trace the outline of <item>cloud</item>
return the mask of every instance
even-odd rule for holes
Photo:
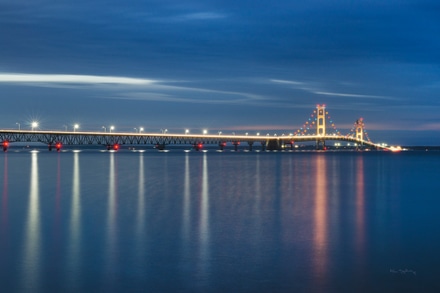
[[[160,23],[188,22],[195,21],[207,21],[223,19],[229,17],[225,14],[224,14],[213,12],[197,12],[193,13],[181,14],[169,16],[163,16],[153,17],[149,19]]]
[[[299,81],[292,81],[284,80],[272,79],[269,81],[276,83],[289,85],[296,89],[302,90],[311,93],[319,95],[331,96],[338,97],[344,97],[363,98],[374,99],[393,100],[397,100],[396,98],[384,96],[372,95],[361,94],[353,93],[333,92],[322,90],[323,86],[318,86],[316,82],[315,84]],[[340,83],[338,84],[345,85],[352,85],[349,83]]]
[[[348,93],[341,93],[331,92],[317,91],[313,91],[313,93],[320,95],[336,96],[341,97],[349,97],[366,98],[377,99],[394,100],[395,98],[383,96],[369,95],[358,94]]]
[[[217,19],[221,19],[226,17],[226,15],[212,12],[201,12],[197,13],[193,13],[185,15],[182,16],[181,19],[192,20],[206,20]]]
[[[18,74],[4,73],[0,75],[0,82],[5,83],[64,83],[87,84],[114,84],[137,85],[146,85],[155,83],[156,81],[148,79],[133,78],[127,77],[104,76],[86,75],[74,75],[52,74]]]
[[[286,84],[293,85],[304,85],[304,82],[294,81],[280,80],[276,79],[272,79],[269,81],[276,83]]]
[[[248,93],[210,89],[190,87],[186,87],[161,84],[156,84],[149,87],[149,90],[155,90],[156,92],[147,91],[143,92],[127,92],[117,95],[103,97],[103,98],[120,99],[144,101],[178,102],[185,103],[219,104],[236,104],[253,103],[260,101],[264,101],[263,97],[253,94]]]

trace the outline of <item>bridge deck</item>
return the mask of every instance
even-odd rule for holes
[[[183,145],[208,144],[233,143],[244,143],[253,144],[257,142],[265,145],[274,142],[281,144],[292,144],[295,142],[301,142],[314,141],[318,142],[331,141],[345,141],[376,148],[384,148],[384,147],[365,140],[360,140],[355,137],[338,135],[297,135],[279,136],[235,135],[223,135],[199,134],[201,135],[187,134],[155,133],[124,133],[92,132],[49,131],[9,130],[0,130],[0,141],[11,143],[17,142],[42,143],[49,145],[60,143],[64,145],[112,145],[116,144],[133,145],[166,145],[170,144]]]

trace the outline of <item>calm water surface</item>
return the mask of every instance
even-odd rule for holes
[[[440,152],[325,152],[293,153],[193,152],[173,151],[162,153],[149,150],[145,152],[101,152],[97,150],[70,151],[59,153],[43,150],[39,152],[21,151],[11,151],[0,156],[0,292],[425,292],[440,292]]]

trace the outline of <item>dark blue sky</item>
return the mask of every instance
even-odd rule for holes
[[[294,132],[308,119],[316,104],[326,104],[333,121],[342,133],[348,132],[356,118],[363,117],[372,141],[385,141],[391,144],[440,144],[440,2],[419,0],[409,1],[329,1],[325,0],[307,1],[174,1],[92,1],[0,0],[0,87],[1,103],[0,128],[15,128],[18,122],[24,129],[32,119],[39,119],[41,129],[60,129],[78,122],[83,130],[96,130],[113,125],[120,131],[132,131],[142,125],[147,131],[157,132],[163,127],[172,132],[182,132],[187,127],[194,133],[203,130],[230,132]]]

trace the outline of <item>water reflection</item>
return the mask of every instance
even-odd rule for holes
[[[145,214],[145,198],[144,165],[144,157],[142,152],[140,152],[139,155],[139,165],[138,174],[139,172],[138,181],[138,199],[137,220],[137,231],[138,239],[140,239],[145,227],[144,228],[145,220],[144,222]],[[143,250],[141,249],[143,248],[139,247],[139,251]]]
[[[255,165],[256,163],[255,170],[255,193],[254,210],[255,224],[255,228],[258,232],[258,227],[261,227],[261,216],[260,218],[261,204],[262,192],[261,192],[260,163],[260,157],[258,154],[256,157]]]
[[[365,207],[364,209],[365,202],[364,165],[363,156],[358,156],[356,164],[356,216],[355,241],[356,254],[358,257],[358,261],[364,263],[364,258],[363,260],[365,245]]]
[[[6,153],[5,152],[4,159],[4,163],[3,182],[2,203],[2,209],[1,207],[2,212],[1,219],[1,231],[2,231],[1,235],[5,235],[1,237],[3,240],[7,233],[8,221],[8,158]]]
[[[115,280],[114,275],[117,268],[116,264],[117,246],[117,227],[116,229],[117,221],[117,201],[116,203],[117,195],[117,163],[114,151],[108,154],[110,155],[109,172],[108,206],[107,215],[107,225],[106,229],[107,235],[104,253],[105,253],[105,278],[104,283],[111,288],[113,283]]]
[[[69,280],[72,286],[76,283],[76,276],[79,271],[81,257],[81,246],[80,248],[81,240],[81,220],[80,216],[81,212],[80,189],[80,177],[79,154],[78,152],[73,152],[73,166],[72,189],[72,195],[70,207],[71,208],[70,215],[69,231],[70,231],[69,237],[68,248],[68,266],[71,280]]]
[[[145,259],[146,251],[148,250],[146,241],[143,236],[145,232],[146,227],[145,212],[146,207],[145,200],[145,179],[144,160],[144,156],[143,152],[139,152],[139,158],[138,177],[137,179],[138,183],[137,204],[136,221],[134,233],[134,238],[133,240],[134,244],[135,254],[133,254],[134,259],[132,261],[135,263],[139,264],[140,260]]]
[[[31,152],[31,165],[29,198],[28,207],[26,226],[25,228],[23,261],[22,263],[24,267],[21,271],[23,272],[23,280],[21,284],[25,289],[29,290],[32,288],[39,288],[40,276],[41,273],[40,268],[41,232],[40,221],[39,198],[39,185],[38,152]]]
[[[320,286],[324,280],[327,273],[327,261],[328,263],[327,246],[328,242],[327,237],[327,210],[328,206],[327,191],[328,186],[327,179],[326,157],[322,155],[317,155],[315,160],[316,164],[315,198],[313,216],[314,214],[314,224],[313,245],[314,247],[313,254],[314,267],[316,280]]]
[[[57,172],[56,183],[55,204],[55,224],[56,232],[58,232],[60,227],[59,226],[60,222],[61,210],[60,206],[61,202],[61,155],[62,154],[58,153],[57,160]]]
[[[182,222],[183,228],[182,226],[183,239],[188,242],[190,235],[190,227],[191,203],[190,194],[191,190],[190,183],[190,170],[189,155],[187,152],[185,155],[185,159],[184,182],[184,200],[183,205]]]
[[[208,155],[204,152],[203,157],[201,188],[200,201],[200,211],[199,234],[199,271],[201,275],[206,277],[208,275],[209,265],[209,242],[210,238],[209,223],[209,199],[208,176],[209,178],[208,169]]]

